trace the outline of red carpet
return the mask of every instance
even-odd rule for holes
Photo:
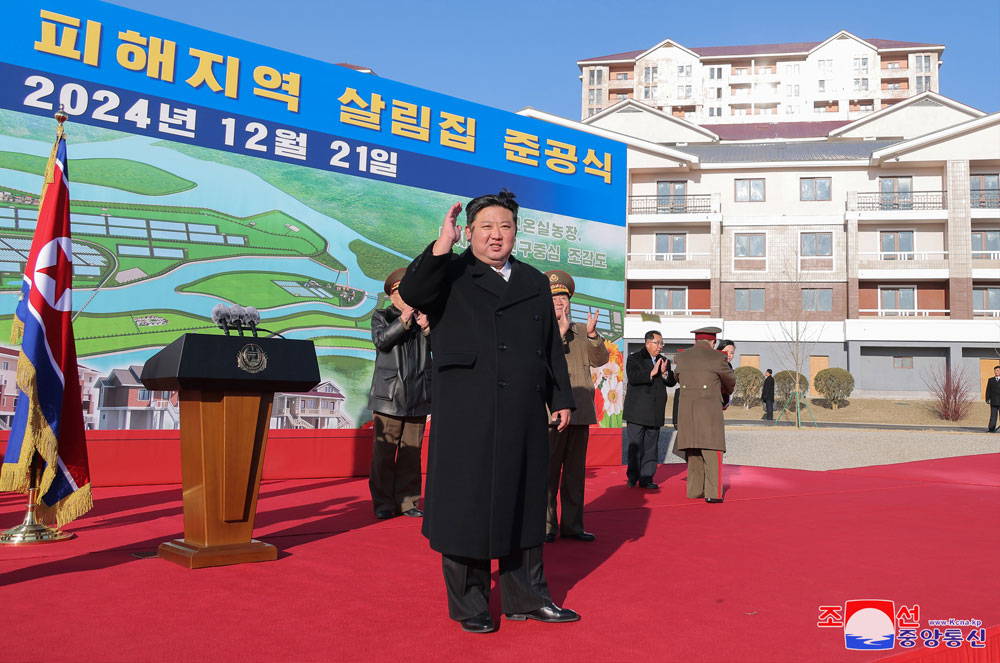
[[[1,661],[393,661],[537,660],[547,661],[873,661],[894,654],[913,660],[987,661],[997,650],[948,649],[876,652],[845,651],[842,629],[817,629],[818,605],[843,605],[847,599],[891,599],[898,605],[920,604],[920,619],[976,618],[986,627],[1000,624],[997,554],[1000,548],[1000,454],[828,472],[726,467],[727,503],[717,506],[684,499],[684,467],[660,466],[658,493],[625,488],[623,468],[589,469],[587,527],[600,537],[593,544],[559,541],[545,547],[546,570],[555,602],[580,611],[582,622],[553,625],[501,621],[499,632],[486,636],[465,634],[447,618],[439,556],[428,549],[415,519],[373,520],[365,479],[268,481],[262,487],[256,536],[276,545],[282,553],[276,562],[190,571],[156,559],[136,559],[131,553],[154,551],[159,542],[181,536],[180,486],[97,488],[95,511],[68,527],[80,537],[64,544],[0,549],[0,584],[5,614]],[[0,524],[13,526],[23,513],[22,495],[0,494]],[[499,613],[499,593],[493,594],[494,617]]]

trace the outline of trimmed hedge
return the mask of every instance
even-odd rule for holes
[[[805,402],[809,392],[809,381],[808,377],[795,371],[785,370],[777,373],[773,375],[775,382],[775,392],[776,404],[783,406],[791,396],[795,388],[795,376],[798,375],[798,379],[800,395],[800,402]]]
[[[833,367],[819,371],[814,378],[814,389],[824,396],[831,404],[834,410],[838,409],[840,404],[846,401],[854,389],[854,378],[848,371],[842,368]]]
[[[758,368],[751,366],[741,366],[735,369],[736,384],[733,396],[735,401],[737,398],[745,408],[750,408],[759,404],[764,377],[762,373]]]

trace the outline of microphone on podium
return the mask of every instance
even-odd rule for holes
[[[212,321],[215,325],[222,329],[226,335],[229,335],[229,329],[231,318],[231,314],[230,310],[225,304],[219,303],[214,306],[211,313]]]

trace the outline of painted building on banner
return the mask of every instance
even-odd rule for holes
[[[971,381],[991,376],[1000,356],[1000,113],[987,114],[932,92],[925,92],[888,108],[833,127],[824,122],[797,127],[798,137],[788,138],[770,125],[768,138],[724,138],[711,130],[633,100],[624,100],[581,123],[602,136],[618,136],[628,146],[629,174],[625,339],[630,347],[640,344],[646,330],[661,330],[669,353],[690,345],[692,328],[719,325],[738,348],[735,364],[780,370],[793,369],[798,347],[798,370],[809,377],[825,367],[842,367],[854,374],[857,396],[923,397],[929,377],[951,367],[964,370]],[[523,113],[557,122],[563,120],[527,109]]]
[[[371,340],[371,315],[388,304],[382,282],[393,270],[406,265],[436,238],[444,214],[453,202],[506,188],[516,193],[521,210],[515,257],[541,270],[562,269],[577,280],[576,317],[597,311],[600,331],[619,346],[624,333],[625,219],[626,149],[619,141],[577,128],[560,126],[385,79],[363,66],[322,62],[107,3],[83,0],[64,6],[29,0],[5,7],[6,38],[0,41],[0,339],[8,336],[37,219],[43,167],[54,137],[56,109],[66,111],[74,268],[74,332],[79,360],[94,371],[87,424],[103,428],[177,427],[176,395],[147,391],[137,380],[145,360],[184,333],[218,334],[210,313],[218,303],[257,307],[265,330],[315,343],[322,383],[310,393],[276,396],[273,424],[291,428],[362,426],[371,419],[367,404],[376,351]]]
[[[733,46],[689,47],[668,38],[646,49],[578,60],[582,92],[581,119],[593,116],[621,101],[631,98],[674,116],[701,124],[742,124],[764,120],[773,122],[856,119],[889,107],[924,91],[938,92],[943,45],[880,39],[864,39],[843,30],[823,41]]]

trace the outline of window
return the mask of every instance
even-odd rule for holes
[[[692,85],[678,85],[677,88],[677,96],[680,98],[686,98],[692,95]]]
[[[682,233],[656,233],[655,239],[656,243],[656,260],[664,260],[667,256],[662,254],[669,254],[669,259],[676,261],[682,261],[686,259],[686,235]]]
[[[9,362],[7,361],[3,361],[1,365],[0,363],[0,367],[2,367],[2,370],[8,370],[9,368]]]
[[[674,287],[653,287],[654,301],[654,309],[658,310],[673,311],[682,311],[686,310],[686,288]]]
[[[643,98],[646,99],[657,98],[657,85],[645,85],[643,88]]]
[[[709,67],[709,78],[712,80],[722,80],[722,67]]]
[[[739,108],[732,108],[732,115],[737,116],[745,116],[749,114],[749,109],[744,107]]]
[[[722,107],[709,107],[709,117],[722,117]]]
[[[893,369],[913,369],[913,357],[893,357]]]
[[[914,311],[916,308],[916,301],[915,288],[911,287],[887,287],[885,288],[880,288],[880,311],[885,312]]]
[[[657,213],[679,213],[685,211],[686,193],[686,182],[682,181],[657,181]]]
[[[734,67],[732,70],[732,74],[735,76],[741,76],[749,74],[749,68],[745,66],[740,67]]]
[[[801,233],[800,239],[801,249],[801,256],[808,257],[828,257],[832,256],[832,233],[826,232],[819,233],[812,232]]]
[[[800,178],[800,201],[831,201],[832,180],[828,177],[820,178]]]
[[[800,86],[796,84],[797,85],[786,85],[786,96],[793,97],[798,97],[800,94]]]
[[[930,63],[931,55],[915,55],[916,72],[920,73],[924,72],[929,73],[931,72],[931,61]]]
[[[978,287],[973,289],[973,308],[974,312],[991,312],[1000,311],[1000,287]]]
[[[688,65],[678,65],[678,77],[690,77],[692,74],[692,67],[689,63]]]
[[[859,103],[857,110],[861,112],[873,112],[873,102],[869,101],[864,103]]]
[[[853,60],[853,69],[855,73],[859,73],[863,74],[868,72],[868,57],[855,57]]]
[[[589,91],[588,89],[588,105],[593,106],[595,103],[595,91],[594,89],[590,89]]]
[[[972,232],[972,259],[1000,259],[1000,230],[982,230]]]
[[[601,105],[602,101],[602,90],[598,89],[599,90],[593,90],[591,91],[596,92],[595,97],[596,101],[596,105]]]
[[[855,78],[853,81],[854,87],[852,88],[856,91],[868,91],[869,87],[869,82],[867,78]]]
[[[644,69],[644,74],[643,83],[657,83],[657,66],[645,66]]]
[[[880,206],[882,210],[908,210],[912,209],[912,178],[908,176],[900,177],[884,177],[880,178]]]
[[[916,76],[916,91],[919,92],[926,91],[930,90],[930,76]]]
[[[616,76],[616,80],[629,80],[629,76],[627,72],[623,73],[617,73]]]
[[[603,69],[591,69],[589,72],[589,85],[601,85],[603,82]]]
[[[818,68],[820,72],[831,72],[833,69],[833,59],[825,59],[823,60],[818,60]]]
[[[814,289],[808,288],[802,290],[802,311],[832,311],[832,289]]]
[[[888,61],[884,63],[885,65],[885,69],[893,70],[897,70],[902,68],[902,63],[899,61]]]
[[[722,88],[718,87],[714,88],[709,88],[709,98],[714,99],[722,99]]]
[[[885,260],[913,260],[913,231],[882,231],[880,234],[880,259]]]
[[[792,114],[796,112],[796,107],[792,105],[786,105],[785,108],[785,113],[788,114]]]
[[[970,180],[971,206],[975,208],[996,208],[1000,207],[1000,175],[996,174],[981,174],[979,175],[971,175]]]
[[[892,91],[893,90],[898,90],[902,89],[902,83],[898,82],[883,83],[883,89]]]
[[[734,235],[734,256],[738,258],[761,258],[766,256],[766,246],[765,235],[762,233],[739,233]]]
[[[818,83],[818,92],[822,93],[826,92],[826,85],[827,81],[825,80],[819,80]]]
[[[143,389],[138,389],[137,400],[144,401],[150,401],[150,391]]]
[[[621,100],[629,98],[630,95],[627,93],[616,93],[616,100]]]
[[[763,202],[765,199],[765,180],[762,178],[758,179],[739,179],[735,180],[735,202]]]
[[[764,311],[764,289],[752,288],[736,288],[734,291],[734,307],[736,311],[760,312]]]

